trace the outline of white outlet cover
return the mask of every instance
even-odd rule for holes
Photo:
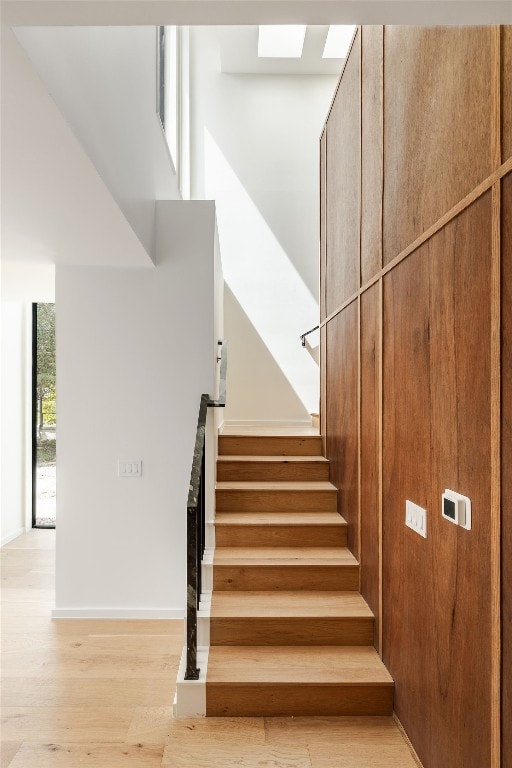
[[[427,538],[427,510],[421,507],[410,500],[406,500],[406,511],[405,520],[406,526],[424,538]]]

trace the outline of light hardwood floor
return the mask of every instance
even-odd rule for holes
[[[179,721],[173,720],[171,707],[183,633],[182,621],[51,621],[50,613],[54,600],[54,532],[34,531],[15,540],[1,550],[2,604],[2,768],[234,768],[415,768],[416,764],[392,718],[215,718]]]

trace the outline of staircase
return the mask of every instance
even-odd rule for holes
[[[393,681],[373,647],[374,616],[359,592],[359,564],[347,548],[347,524],[337,512],[337,490],[329,481],[329,463],[323,456],[320,436],[244,435],[220,435],[217,471],[215,532],[216,544],[213,565],[213,588],[210,617],[210,647],[206,680],[206,716],[390,715],[393,709]]]

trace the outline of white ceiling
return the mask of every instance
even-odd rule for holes
[[[333,23],[340,24],[479,24],[512,23],[512,3],[508,0],[167,0],[67,0],[2,0],[2,20],[5,25],[88,25],[175,24],[242,25],[298,23],[322,25]]]

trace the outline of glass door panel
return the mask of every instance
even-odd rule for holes
[[[33,304],[33,520],[33,527],[55,527],[56,517],[56,374],[55,351],[55,304],[45,303]]]

